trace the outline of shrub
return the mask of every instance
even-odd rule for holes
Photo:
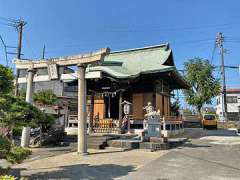
[[[22,132],[23,126],[16,124],[15,125],[13,129],[13,135],[14,137],[21,136]]]
[[[57,101],[57,97],[53,92],[52,90],[44,90],[40,91],[34,94],[34,102],[45,105],[54,105]]]
[[[6,124],[10,126],[14,126],[14,130],[13,131],[14,135],[21,135],[21,127],[24,126],[37,127],[41,124],[42,125],[50,125],[54,123],[54,118],[51,116],[43,112],[36,107],[24,101],[19,98],[14,97],[10,95],[3,95],[5,96],[0,96],[0,123],[2,123]]]
[[[0,180],[15,180],[17,179],[13,176],[6,175],[4,176],[0,176]]]
[[[13,147],[10,152],[7,156],[7,160],[12,163],[20,163],[30,155],[31,155],[31,150],[20,147]]]
[[[7,174],[9,172],[10,168],[11,167],[5,168],[0,167],[0,180],[1,180],[1,178],[2,176]]]
[[[7,138],[0,135],[0,159],[3,158],[7,157],[6,156],[10,151],[11,147],[11,143],[10,142]]]

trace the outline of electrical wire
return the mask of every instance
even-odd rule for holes
[[[102,42],[98,42],[94,41],[96,42],[89,42],[78,44],[69,44],[61,45],[61,47],[55,48],[50,48],[45,52],[49,54],[54,53],[60,52],[62,49],[71,48],[83,47],[83,46],[87,44],[88,45],[94,44],[94,45],[98,44],[101,45],[104,43]],[[212,39],[194,39],[196,40],[182,41],[173,41],[170,43],[174,44],[178,43],[185,44],[190,44],[192,46],[193,44],[197,45],[202,44],[208,44],[212,42],[214,40]],[[125,44],[125,42],[123,42],[119,40],[120,41],[115,41],[113,42],[119,45],[120,44]]]
[[[2,25],[13,27],[17,27],[13,24],[9,23],[0,22],[1,26]]]
[[[11,19],[13,18],[8,18],[0,16],[0,19],[5,21],[10,22],[16,23],[20,21],[19,20]]]
[[[23,37],[25,40],[26,44],[30,50],[31,54],[36,57],[34,58],[36,58],[37,56],[36,52],[32,49],[28,40],[27,36],[23,35]],[[23,47],[24,47],[24,46],[23,45]]]
[[[0,34],[0,39],[4,47],[4,51],[5,55],[6,64],[8,67],[8,60],[7,51],[7,47],[1,35]]]
[[[214,43],[213,50],[212,50],[210,64],[212,65],[213,62],[216,49],[216,44],[214,40]]]
[[[157,26],[154,27],[146,26],[144,30],[144,27],[130,28],[126,27],[128,28],[122,27],[110,28],[98,29],[98,31],[118,32],[127,32],[134,33],[138,32],[155,31],[187,31],[196,30],[200,30],[208,28],[216,28],[225,27],[227,28],[233,24],[228,23],[230,24],[209,25],[205,25],[189,27],[184,27],[168,28],[164,28]]]

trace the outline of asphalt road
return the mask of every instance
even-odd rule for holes
[[[140,179],[149,180],[240,180],[240,136],[237,136],[234,131],[222,130],[204,130],[195,128],[197,129],[186,129],[186,134],[190,137],[194,137],[187,143],[182,147],[170,151],[170,152],[154,161],[140,168],[136,171],[131,173],[127,176],[120,179],[142,180]]]

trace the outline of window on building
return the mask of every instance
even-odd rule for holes
[[[47,68],[38,68],[36,74],[39,75],[48,75],[48,71]]]
[[[237,103],[238,101],[237,96],[227,96],[227,103]]]

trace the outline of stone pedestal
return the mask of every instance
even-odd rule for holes
[[[145,136],[149,138],[152,137],[156,137],[160,138],[161,136],[161,125],[159,116],[155,115],[149,115],[151,116],[147,116],[147,117],[144,121],[144,130],[146,131]]]
[[[161,137],[161,130],[160,119],[156,118],[149,118],[148,123],[148,135],[151,137]]]

